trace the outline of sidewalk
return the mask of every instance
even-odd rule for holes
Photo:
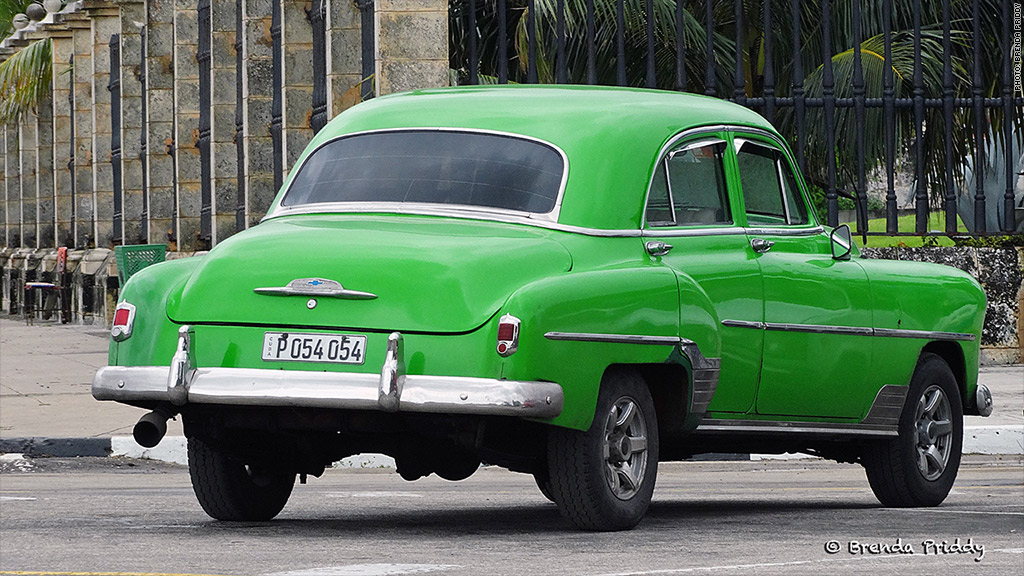
[[[87,456],[123,455],[184,462],[183,435],[180,421],[169,421],[167,437],[157,448],[145,451],[131,439],[132,428],[145,411],[113,402],[99,402],[92,398],[90,389],[93,376],[97,369],[106,365],[109,333],[104,327],[39,323],[29,327],[19,319],[0,314],[0,452],[19,452],[68,456]],[[1024,454],[1024,366],[982,367],[980,378],[992,391],[994,398],[994,414],[988,418],[969,416],[965,418],[964,453]]]

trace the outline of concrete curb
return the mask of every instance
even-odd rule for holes
[[[186,438],[182,436],[167,436],[154,448],[142,448],[129,436],[116,436],[111,438],[22,438],[0,439],[0,453],[20,453],[30,457],[122,457],[155,460],[183,465],[187,464]],[[1008,455],[1024,455],[1024,426],[1007,425],[1003,426],[974,426],[964,428],[963,454]],[[396,468],[393,458],[379,454],[360,454],[335,463],[334,468]],[[768,455],[748,454],[706,454],[693,459],[699,461],[740,461],[747,460],[812,458],[801,454]]]

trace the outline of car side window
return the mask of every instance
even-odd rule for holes
[[[737,161],[748,224],[755,225],[794,225],[807,224],[809,220],[806,206],[800,193],[797,181],[782,152],[775,148],[754,141],[738,139],[736,143],[737,149]]]
[[[720,140],[687,143],[671,151],[657,167],[653,180],[646,213],[646,221],[649,226],[685,226],[731,224],[732,220],[728,200],[723,161],[727,144]]]

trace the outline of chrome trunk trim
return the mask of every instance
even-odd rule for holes
[[[301,278],[292,280],[285,287],[266,287],[256,288],[252,291],[258,294],[277,296],[305,296],[328,297],[352,300],[363,300],[376,299],[378,295],[371,293],[345,289],[338,281],[320,278]]]

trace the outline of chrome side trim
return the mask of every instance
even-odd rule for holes
[[[658,227],[648,227],[642,231],[641,236],[646,237],[696,237],[711,236],[742,235],[747,234],[742,227],[728,226],[726,227],[698,228],[687,228],[683,229],[669,228],[662,229]]]
[[[557,145],[535,137],[514,133],[495,130],[453,127],[407,127],[359,131],[335,136],[326,140],[318,145],[315,149],[304,156],[301,162],[291,172],[283,192],[276,197],[267,214],[261,221],[289,213],[297,213],[286,207],[282,206],[278,203],[286,196],[294,182],[294,178],[314,154],[322,148],[335,141],[346,138],[377,133],[404,132],[457,132],[477,134],[483,134],[506,137],[538,143],[555,151],[560,157],[562,161],[562,173],[558,191],[552,210],[546,213],[536,213],[507,211],[509,212],[543,217],[552,222],[557,222],[566,186],[569,169],[569,160],[565,152]],[[322,209],[317,212],[331,211]],[[313,206],[311,203],[301,206]]]
[[[820,226],[821,225],[808,228],[779,228],[769,227],[745,228],[746,233],[750,235],[764,235],[787,236],[813,236],[824,232],[824,227]]]
[[[977,338],[974,334],[936,331],[928,331],[876,328],[874,331],[876,336],[903,338],[932,339],[956,340],[967,341],[973,341]]]
[[[976,335],[964,333],[876,328],[780,323],[768,323],[727,319],[721,321],[722,326],[793,332],[824,334],[857,335],[879,337],[909,338],[972,341],[976,339]]]
[[[884,385],[878,392],[866,416],[861,423],[867,425],[876,425],[896,428],[905,403],[906,397],[909,391],[909,387],[904,385]]]
[[[772,421],[728,420],[704,418],[693,433],[702,435],[711,434],[751,434],[784,436],[789,435],[796,435],[828,437],[838,437],[853,436],[863,438],[891,438],[899,435],[894,427],[859,424],[843,424],[791,421]]]
[[[558,341],[570,341],[616,343],[640,344],[653,345],[675,345],[682,344],[685,340],[677,337],[665,336],[633,335],[590,333],[562,332],[546,332],[545,338]]]

